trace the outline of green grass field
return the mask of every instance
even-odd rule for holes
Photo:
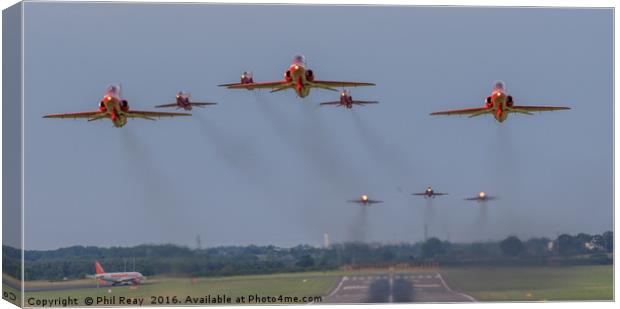
[[[448,285],[454,289],[467,293],[480,301],[510,301],[573,300],[613,300],[613,265],[593,265],[591,266],[539,267],[474,267],[442,268],[441,272]]]

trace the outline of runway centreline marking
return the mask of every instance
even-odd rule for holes
[[[389,280],[389,286],[390,290],[388,298],[388,302],[391,303],[395,302],[394,301],[394,292],[393,294],[394,286],[394,282],[393,273],[390,273]]]
[[[440,280],[445,289],[452,293],[462,296],[468,299],[473,302],[476,302],[476,300],[471,296],[463,293],[457,292],[451,289],[446,283],[441,274],[438,273],[437,276]]]

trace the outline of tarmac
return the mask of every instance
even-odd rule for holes
[[[387,272],[366,275],[358,274],[347,275],[342,277],[335,288],[328,295],[322,303],[406,303],[415,302],[438,303],[473,302],[476,299],[468,295],[451,289],[446,283],[441,274],[437,272],[425,273],[391,273]]]

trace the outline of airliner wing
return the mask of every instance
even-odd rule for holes
[[[43,118],[65,118],[76,119],[85,118],[87,119],[103,117],[107,116],[105,112],[97,111],[90,111],[88,112],[67,113],[59,114],[52,114],[43,116]]]
[[[135,282],[135,278],[131,277],[127,277],[129,278],[125,278],[117,280],[116,282],[123,283],[131,283]]]

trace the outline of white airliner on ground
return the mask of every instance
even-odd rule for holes
[[[114,272],[106,273],[101,265],[99,261],[95,261],[95,266],[96,274],[91,277],[97,280],[101,284],[111,283],[112,286],[119,285],[140,285],[141,281],[147,279],[141,273],[137,272]]]

